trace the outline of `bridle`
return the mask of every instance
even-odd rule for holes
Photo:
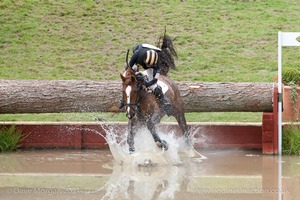
[[[141,96],[141,92],[143,89],[143,84],[137,81],[135,83],[137,87],[137,97],[134,103],[129,103],[125,102],[122,98],[122,102],[125,107],[126,108],[130,107],[131,108],[136,112],[138,113],[140,110],[140,102],[144,99],[147,94],[147,89],[144,94],[144,95]],[[123,83],[121,84],[129,86],[132,84],[128,84]]]

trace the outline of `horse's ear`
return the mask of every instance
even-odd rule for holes
[[[123,82],[125,82],[125,78],[120,72],[120,76]]]

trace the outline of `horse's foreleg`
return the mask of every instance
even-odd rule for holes
[[[129,146],[129,152],[131,153],[135,151],[134,144],[134,135],[133,131],[130,131],[128,134],[127,138],[127,142]]]
[[[148,122],[147,125],[148,130],[150,131],[155,142],[161,142],[161,140],[156,131],[155,125],[151,122]]]
[[[134,144],[134,139],[136,131],[136,127],[132,124],[134,123],[129,122],[128,126],[129,128],[129,132],[127,136],[127,142],[129,146],[129,152],[131,153],[135,151]]]
[[[149,121],[148,123],[147,121],[147,127],[149,131],[150,131],[155,142],[158,147],[163,148],[166,150],[168,149],[168,145],[166,141],[160,139],[159,135],[157,134],[155,124],[153,122]]]

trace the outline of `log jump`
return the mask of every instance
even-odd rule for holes
[[[52,80],[48,81],[42,80],[0,80],[0,114],[27,113],[51,113],[74,112],[114,112],[119,111],[117,104],[118,100],[121,99],[121,81],[99,81],[77,80]],[[225,82],[176,82],[185,105],[185,112],[271,112],[273,109],[272,102],[274,85],[271,83],[245,82],[241,83]]]

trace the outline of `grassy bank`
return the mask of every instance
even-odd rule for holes
[[[2,0],[0,4],[0,79],[30,79],[53,80],[83,79],[96,80],[118,80],[124,65],[126,50],[139,42],[155,43],[166,27],[168,32],[172,37],[176,38],[174,42],[178,53],[177,70],[170,73],[171,78],[178,81],[199,81],[272,82],[277,72],[277,31],[300,31],[300,5],[298,0],[231,0],[209,1],[204,0],[194,1],[156,1],[150,0],[144,1],[84,0],[86,1],[56,0],[39,1],[35,0]],[[3,115],[0,119],[13,121],[30,119],[35,120],[41,119],[53,121],[59,121],[65,118],[75,120],[79,118],[93,120],[98,114],[89,117],[89,113],[60,116],[52,115],[45,117],[41,115]],[[239,120],[252,115],[247,113],[239,114],[219,114],[201,113],[194,117],[187,117],[191,122],[195,119],[202,121]],[[284,48],[283,61],[285,66],[299,68],[300,52],[299,48]],[[261,117],[260,113],[256,115],[256,120]],[[250,122],[252,117],[248,117]]]
[[[70,122],[70,121],[74,122],[81,121],[85,122],[102,121],[119,121],[124,122],[128,121],[124,113],[114,114],[116,113],[56,113],[52,114],[46,113],[41,114],[10,114],[0,115],[0,121],[43,121],[62,122],[66,121]],[[230,113],[186,113],[185,115],[188,122],[216,122],[214,121],[223,122],[262,122],[262,113],[250,113],[232,112]],[[165,117],[162,121],[171,122],[175,121],[175,118],[171,117]]]
[[[176,80],[197,81],[263,81],[272,82],[277,69],[277,31],[300,31],[300,25],[299,4],[298,0],[274,0],[270,1],[260,0],[254,1],[250,0],[190,1],[117,1],[109,0],[103,1],[93,0],[77,1],[65,0],[61,1],[53,0],[42,1],[32,0],[25,1],[17,0],[5,0],[0,2],[1,15],[0,38],[0,78],[7,79],[81,79],[104,80],[117,80],[119,72],[124,64],[126,50],[138,42],[144,41],[155,43],[166,27],[169,34],[176,38],[175,43],[179,57],[177,62],[178,71],[171,73],[171,77]],[[285,50],[284,57],[286,65],[295,67],[300,58],[299,50],[291,49]]]

